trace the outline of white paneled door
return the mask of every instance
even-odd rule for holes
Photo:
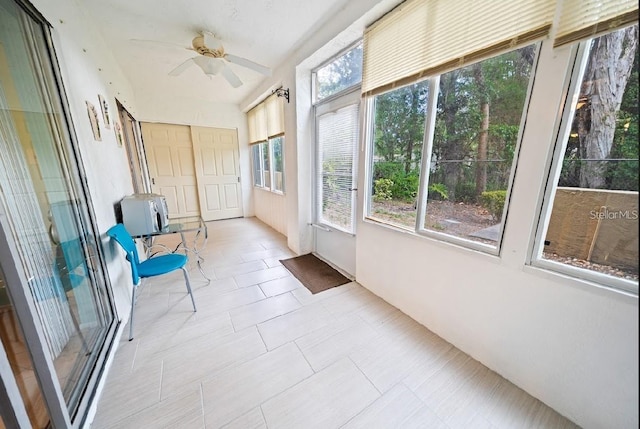
[[[157,123],[141,123],[144,144],[147,155],[152,191],[165,196],[169,211],[169,217],[173,218],[200,215],[200,206],[196,178],[190,127],[185,125],[180,125]]]
[[[205,221],[241,217],[243,213],[241,192],[238,143],[236,130],[201,127],[192,126],[191,128],[195,166],[198,188],[201,215]]]
[[[166,196],[170,218],[200,215],[206,221],[224,219],[243,216],[237,132],[233,129],[227,129],[156,123],[141,123],[144,144],[146,151],[153,192]]]

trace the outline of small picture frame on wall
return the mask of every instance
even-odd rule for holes
[[[116,120],[114,123],[114,130],[118,147],[123,147],[123,134],[121,125],[120,125],[119,121]]]
[[[104,125],[106,129],[110,129],[111,127],[111,122],[108,104],[106,100],[102,95],[98,95],[99,103],[101,107]]]
[[[98,113],[94,105],[88,101],[86,101],[87,109],[88,114],[93,134],[94,140],[101,141],[101,134],[99,125],[98,120]]]

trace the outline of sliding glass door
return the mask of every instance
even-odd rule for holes
[[[34,11],[22,7],[13,0],[0,0],[0,230],[0,244],[5,250],[0,257],[2,295],[11,314],[2,317],[2,345],[23,398],[32,427],[45,427],[50,421],[55,426],[79,426],[115,331],[115,319],[97,232],[92,221],[90,207],[80,177],[79,156],[72,142],[52,55],[48,37],[48,28]],[[39,392],[37,401],[30,398],[31,392]],[[30,377],[19,375],[27,367]]]

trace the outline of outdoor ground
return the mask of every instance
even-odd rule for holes
[[[456,236],[483,242],[492,242],[469,235],[500,223],[493,219],[490,213],[482,207],[474,204],[456,203],[445,201],[430,200],[428,203],[427,216],[425,227],[432,230],[442,232]],[[397,201],[372,202],[372,208],[377,218],[411,228],[415,225],[416,211],[414,203],[409,203]]]

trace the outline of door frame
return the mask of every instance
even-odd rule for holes
[[[106,362],[116,345],[115,339],[120,323],[102,246],[96,246],[97,267],[99,271],[94,274],[104,281],[105,307],[113,316],[110,324],[105,327],[104,340],[100,348],[96,350],[97,355],[81,396],[75,408],[70,413],[65,401],[36,310],[33,298],[28,292],[28,282],[23,272],[18,250],[4,209],[0,205],[0,243],[7,244],[0,246],[0,262],[7,285],[11,284],[18,285],[10,289],[11,299],[27,346],[33,361],[34,371],[43,395],[53,427],[81,428],[84,424],[94,401],[97,390],[105,371]],[[27,0],[13,0],[17,6],[33,19],[42,32],[49,60],[45,67],[51,66],[52,82],[56,87],[50,89],[58,99],[61,111],[59,143],[56,147],[67,171],[67,179],[76,196],[86,208],[86,217],[82,223],[87,232],[98,239],[101,235],[97,225],[97,218],[89,190],[88,181],[66,91],[53,41],[51,24]],[[2,379],[10,379],[9,384],[16,383],[10,367],[8,372],[0,366]],[[15,416],[19,416],[21,412],[19,408],[12,411]],[[0,395],[0,401],[4,402],[3,391]]]
[[[362,122],[363,114],[361,94],[359,85],[314,105],[313,112],[314,147],[313,152],[313,179],[312,183],[313,193],[312,223],[313,229],[313,253],[337,268],[349,277],[355,278],[356,270],[356,250],[357,218],[359,200],[358,191],[358,175],[360,159],[359,148],[362,137]],[[352,168],[352,188],[355,193],[352,197],[352,204],[351,211],[353,231],[347,232],[318,221],[318,188],[317,179],[320,172],[318,144],[318,117],[354,104],[358,104],[358,116],[357,120],[358,136],[354,145],[354,156]],[[322,242],[331,233],[331,246],[322,246]]]

